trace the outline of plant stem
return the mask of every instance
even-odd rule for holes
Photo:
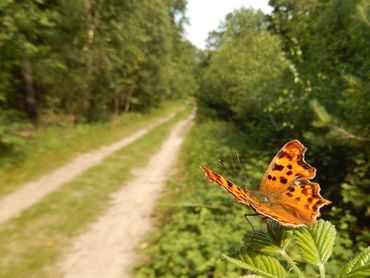
[[[317,266],[319,266],[320,276],[320,278],[325,278],[325,269],[324,264],[321,263]]]
[[[297,266],[291,257],[287,254],[285,250],[283,249],[284,250],[280,250],[280,253],[291,267],[295,272],[298,276],[300,278],[305,278],[305,276],[303,274]]]

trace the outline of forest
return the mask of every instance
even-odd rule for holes
[[[217,29],[209,33],[206,49],[198,49],[184,36],[187,23],[187,0],[101,1],[32,0],[28,1],[2,0],[0,4],[0,173],[0,197],[18,190],[22,185],[62,165],[77,154],[112,142],[144,125],[145,122],[179,110],[173,124],[196,108],[194,124],[186,135],[176,166],[176,172],[167,183],[166,193],[161,196],[155,210],[155,231],[149,234],[134,273],[137,277],[370,277],[370,85],[370,6],[367,0],[270,0],[271,14],[265,14],[260,10],[241,8],[227,15]],[[321,208],[321,217],[314,226],[295,229],[285,228],[275,221],[254,217],[244,218],[244,214],[253,212],[235,201],[222,190],[207,180],[199,167],[204,164],[242,187],[256,189],[271,160],[283,145],[295,138],[307,147],[306,161],[318,170],[314,181],[321,185],[320,194],[332,203]],[[81,197],[74,193],[76,209],[62,217],[51,209],[54,219],[71,218],[74,223],[51,229],[55,224],[39,224],[31,211],[23,217],[0,224],[0,277],[27,277],[53,276],[52,268],[70,239],[94,219],[92,215],[104,209],[96,201],[99,197],[108,204],[108,191],[89,196],[93,189],[85,191],[86,211],[81,209]],[[121,155],[130,155],[132,166],[152,154],[159,143],[172,128],[170,123],[153,130],[157,135],[139,147],[131,146]],[[107,182],[117,191],[120,178],[111,172],[106,178],[96,178],[96,188]],[[37,242],[43,232],[56,243],[38,248]],[[54,203],[51,199],[40,209],[47,219],[52,219],[48,209]],[[24,251],[13,252],[15,242],[24,245]],[[30,250],[41,250],[39,258],[31,258]],[[25,226],[31,229],[30,236],[21,237]],[[146,153],[134,154],[135,148]],[[80,210],[80,218],[72,217]],[[75,183],[80,189],[84,183]],[[52,199],[59,203],[61,197]]]

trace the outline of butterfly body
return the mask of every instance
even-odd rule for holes
[[[284,226],[296,227],[314,224],[315,220],[320,214],[319,209],[323,206],[331,202],[321,197],[319,184],[309,181],[316,175],[316,169],[312,167],[304,161],[304,154],[307,149],[297,140],[293,140],[289,142],[279,151],[270,164],[261,182],[258,190],[242,189],[233,183],[207,167],[201,166],[210,181],[214,182],[222,187],[235,198],[238,202],[253,207],[258,213],[271,218],[277,221]]]

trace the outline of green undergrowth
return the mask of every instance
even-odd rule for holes
[[[330,272],[328,268],[333,258],[331,257],[336,236],[336,231],[335,226],[328,221],[320,219],[312,227],[303,227],[295,229],[288,229],[281,226],[276,221],[268,220],[267,228],[255,231],[248,231],[243,238],[244,243],[238,255],[233,257],[225,255],[222,256],[224,260],[237,266],[241,269],[240,273],[246,278],[275,278],[296,277],[300,278],[313,277],[317,277],[324,278],[328,277],[345,278],[366,278],[370,276],[370,248],[364,249],[355,256],[345,263],[343,263]]]
[[[136,272],[136,277],[241,277],[239,275],[257,273],[238,269],[239,265],[224,262],[225,253],[232,258],[237,256],[244,247],[243,242],[243,235],[250,233],[253,229],[244,218],[244,213],[253,213],[251,209],[235,202],[233,198],[215,184],[209,182],[199,168],[199,164],[207,166],[235,182],[242,187],[257,188],[261,178],[275,152],[279,151],[279,145],[276,150],[264,150],[259,141],[253,134],[243,134],[230,124],[219,121],[208,121],[197,123],[188,135],[182,150],[182,157],[178,172],[168,185],[168,192],[160,202],[157,212],[160,216],[158,222],[159,229],[151,235],[147,241],[147,246],[143,252],[143,262]],[[326,273],[332,277],[345,262],[332,260],[326,264]],[[248,217],[255,230],[259,229],[266,230],[266,224],[261,217]],[[307,277],[316,277],[319,273],[310,266],[302,268],[309,273]],[[346,251],[337,244],[334,248],[334,257]],[[288,277],[297,277],[289,266],[285,265]],[[225,168],[216,163],[218,159],[222,159]],[[329,208],[322,208],[322,213],[325,219],[326,212]],[[340,241],[340,235],[336,235],[336,242]],[[256,275],[247,277],[269,277]]]
[[[254,150],[255,141],[247,142],[247,138],[230,125],[222,122],[205,122],[196,124],[187,136],[182,151],[178,173],[173,178],[169,184],[168,191],[159,204],[157,211],[161,216],[158,225],[160,229],[153,233],[148,240],[148,247],[143,251],[147,258],[147,263],[137,269],[136,277],[239,277],[240,272],[234,265],[221,262],[220,258],[221,254],[236,251],[239,247],[242,236],[250,227],[244,217],[244,213],[251,213],[251,210],[237,203],[220,188],[214,184],[210,183],[200,169],[199,164],[206,165],[224,174],[243,186],[246,182],[241,173],[240,166],[235,154],[240,153],[245,154],[239,157],[243,164],[247,165],[248,186],[256,186],[267,164],[260,152],[259,156]],[[222,170],[217,163],[218,158],[223,159],[225,165],[229,170]],[[258,217],[250,220],[256,228],[261,221]],[[241,149],[246,146],[250,149]]]
[[[161,109],[154,110],[149,114],[129,113],[115,118],[109,122],[101,122],[75,125],[69,124],[62,124],[58,126],[40,127],[29,131],[29,136],[19,148],[9,153],[1,153],[0,158],[0,196],[15,190],[23,183],[37,178],[66,163],[77,154],[92,150],[106,144],[111,143],[125,136],[127,136],[144,127],[150,123],[178,109],[181,106],[179,102],[166,103]]]
[[[173,119],[153,130],[140,139],[111,155],[98,165],[88,170],[76,179],[49,195],[37,204],[23,212],[20,216],[0,225],[0,277],[56,277],[60,275],[55,264],[69,245],[74,237],[85,229],[89,223],[93,222],[109,205],[109,197],[111,193],[116,191],[122,187],[123,183],[131,178],[130,169],[145,165],[152,154],[156,152],[174,124],[190,113],[190,108],[177,114]]]

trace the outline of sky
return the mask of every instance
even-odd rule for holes
[[[206,41],[209,32],[216,30],[219,25],[224,19],[227,13],[234,11],[236,9],[243,7],[251,7],[255,9],[261,9],[263,12],[268,13],[272,10],[270,6],[268,6],[268,0],[188,0],[187,11],[187,16],[190,22],[190,25],[186,26],[186,37],[196,46],[201,49],[205,49]]]

